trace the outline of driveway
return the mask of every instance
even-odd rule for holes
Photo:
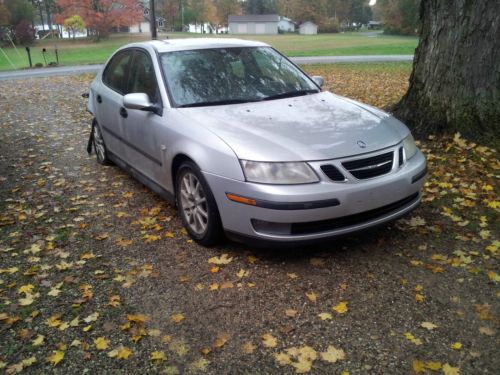
[[[421,144],[429,159],[430,174],[422,206],[409,217],[380,229],[328,242],[320,246],[288,250],[260,249],[229,242],[215,248],[203,248],[189,240],[174,208],[118,168],[100,166],[84,152],[91,124],[81,93],[88,89],[89,76],[27,79],[0,83],[0,367],[11,373],[127,373],[288,374],[404,374],[434,370],[450,374],[497,374],[500,367],[498,352],[499,299],[498,276],[498,227],[494,175],[499,163],[493,150],[458,139],[432,139]]]

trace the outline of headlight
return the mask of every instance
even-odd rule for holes
[[[417,151],[417,147],[414,140],[413,136],[411,134],[405,138],[403,142],[403,147],[405,152],[406,160],[408,160],[413,157],[416,153]]]
[[[301,184],[317,182],[319,181],[318,177],[309,166],[309,165],[303,162],[260,162],[241,160],[241,164],[247,181],[259,183],[274,184]]]

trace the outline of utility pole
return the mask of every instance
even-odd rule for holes
[[[156,19],[155,6],[155,2],[154,0],[150,0],[150,26],[151,30],[152,40],[156,40],[157,38],[157,30]]]

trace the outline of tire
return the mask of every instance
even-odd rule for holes
[[[208,184],[201,173],[199,168],[192,162],[187,161],[182,163],[177,172],[176,181],[176,199],[179,212],[184,225],[190,236],[198,243],[204,246],[213,246],[221,241],[223,232],[219,212],[215,200]]]
[[[108,157],[108,153],[102,134],[100,127],[96,120],[94,120],[93,129],[93,145],[96,155],[97,162],[102,165],[111,165],[112,163]]]

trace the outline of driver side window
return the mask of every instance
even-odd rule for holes
[[[154,103],[158,103],[160,98],[159,94],[159,90],[157,82],[153,63],[150,57],[145,52],[139,51],[135,51],[134,57],[130,71],[129,93],[144,93],[148,95],[151,102]]]

